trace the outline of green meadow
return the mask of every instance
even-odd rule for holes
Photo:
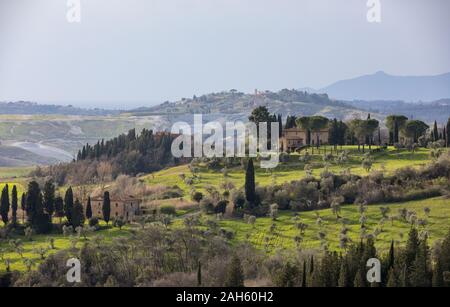
[[[306,224],[307,228],[302,236],[304,240],[298,245],[302,249],[319,249],[323,246],[318,234],[322,231],[325,235],[323,242],[326,242],[331,250],[344,251],[340,246],[340,233],[343,225],[329,209],[310,212],[300,212],[297,219],[294,212],[280,211],[279,217],[274,221],[270,217],[257,218],[254,226],[241,219],[235,219],[223,220],[219,222],[220,226],[235,233],[234,242],[248,241],[259,249],[272,253],[281,250],[298,248],[294,237],[300,236],[300,231],[296,225],[300,222]],[[367,220],[366,224],[368,234],[374,233],[375,229],[379,229],[379,234],[376,238],[376,247],[383,251],[388,249],[392,240],[402,246],[406,241],[411,226],[409,222],[398,217],[398,210],[403,208],[416,213],[417,217],[426,221],[426,225],[418,229],[422,231],[426,231],[431,244],[444,236],[450,229],[450,199],[440,197],[431,199],[391,204],[369,205],[365,214]],[[340,216],[347,221],[345,225],[348,229],[347,236],[354,242],[360,242],[360,217],[358,205],[348,205],[341,208]],[[390,211],[387,216],[395,217],[392,221],[388,219],[383,222],[380,207],[388,207]],[[321,223],[317,224],[317,213],[320,217]],[[430,209],[429,216],[425,212],[425,207]],[[272,224],[276,225],[275,230],[271,230]]]
[[[31,240],[29,240],[23,236],[17,236],[10,238],[13,240],[17,239],[20,240],[20,244],[21,254],[11,245],[10,241],[0,243],[0,272],[6,269],[6,264],[5,262],[8,258],[11,270],[25,271],[28,269],[26,263],[29,259],[33,264],[33,269],[35,269],[42,259],[39,253],[39,249],[46,249],[45,257],[58,251],[70,249],[75,243],[77,247],[81,247],[83,243],[90,240],[95,240],[96,237],[109,242],[113,239],[130,235],[131,227],[125,227],[121,230],[118,228],[109,227],[92,233],[91,233],[85,238],[78,238],[76,234],[69,236],[65,236],[62,234],[32,235]],[[50,238],[54,239],[54,250],[50,246]]]
[[[373,162],[372,170],[378,170],[382,171],[386,174],[393,173],[396,169],[409,166],[412,167],[419,167],[424,165],[430,161],[430,150],[421,148],[414,153],[405,150],[397,150],[390,146],[386,151],[374,153],[372,154]],[[263,186],[274,184],[280,184],[304,178],[306,174],[305,169],[305,163],[300,161],[300,154],[292,154],[288,162],[280,163],[274,170],[267,170],[256,167],[256,184]],[[237,188],[243,187],[245,173],[243,169],[238,167],[232,168],[227,170],[228,174],[226,178],[221,171],[207,169],[206,165],[200,164],[198,174],[197,172],[198,179],[194,181],[193,187],[197,190],[204,191],[205,187],[209,185],[218,188],[225,182],[230,182]],[[187,177],[193,176],[187,164],[160,171],[142,178],[148,185],[156,185],[179,186],[185,193],[188,197],[191,187],[185,183],[181,177],[183,174]],[[338,164],[335,162],[329,162],[328,169],[333,172],[338,173],[346,169],[350,170],[354,174],[365,176],[369,173],[361,166],[362,160],[362,153],[357,151],[357,146],[345,146],[337,151],[346,150],[349,152],[349,160],[343,164]],[[313,176],[319,176],[324,171],[325,165],[323,158],[324,151],[331,153],[331,147],[321,147],[321,153],[311,154],[311,160],[309,163],[313,168]]]

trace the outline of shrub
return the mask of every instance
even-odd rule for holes
[[[161,206],[159,212],[160,210],[160,214],[171,215],[176,215],[176,210],[175,206],[171,205],[163,205],[165,206]]]
[[[204,196],[203,197],[203,193],[197,191],[195,192],[194,192],[192,196],[192,200],[196,201],[198,203],[202,200]]]
[[[207,213],[208,214],[214,213],[214,205],[211,199],[207,198],[205,198],[201,200],[200,205],[201,209]]]
[[[161,195],[161,199],[167,199],[178,198],[183,197],[183,192],[180,190],[176,189],[173,189],[166,191]]]
[[[232,200],[234,204],[235,208],[243,208],[246,201],[244,193],[241,191],[235,191],[232,196]]]
[[[220,213],[224,214],[226,210],[227,204],[228,206],[228,201],[224,200],[222,200],[218,202],[214,208],[214,212],[217,214]]]
[[[89,225],[89,227],[95,227],[97,229],[99,226],[99,219],[95,217],[91,217],[93,218],[89,219],[88,223]]]

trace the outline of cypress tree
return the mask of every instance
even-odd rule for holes
[[[282,115],[280,114],[278,114],[278,118],[277,118],[279,126],[279,136],[281,139],[283,131],[282,119]]]
[[[25,209],[27,213],[27,216],[28,222],[32,223],[34,218],[38,201],[38,198],[40,193],[40,189],[38,184],[34,181],[33,181],[28,184],[28,190],[26,196],[26,202]]]
[[[315,270],[314,265],[314,256],[311,256],[310,261],[310,269],[309,273],[310,277],[314,272],[314,268]]]
[[[110,214],[111,210],[110,203],[110,196],[108,191],[105,191],[104,194],[102,209],[103,217],[104,221],[108,224],[110,220]]]
[[[429,263],[429,252],[426,239],[420,241],[419,245],[413,265],[410,280],[411,285],[415,287],[429,287],[431,284],[430,280]]]
[[[434,141],[438,141],[439,139],[438,127],[437,126],[437,121],[434,122],[433,133],[433,137]]]
[[[51,216],[47,213],[45,212],[43,196],[41,192],[38,195],[38,201],[36,207],[35,217],[33,221],[32,228],[39,234],[49,233],[51,231],[52,225],[51,220]]]
[[[53,214],[55,210],[54,206],[55,198],[55,186],[52,180],[50,180],[45,183],[44,188],[43,194],[44,200],[44,206],[46,213],[50,215],[50,217],[54,215]]]
[[[64,217],[64,202],[62,198],[62,197],[59,196],[55,198],[55,203],[54,207],[55,211],[55,216],[60,218],[60,225],[61,223],[62,217]]]
[[[253,160],[254,159],[250,158],[247,165],[245,181],[245,191],[246,199],[249,203],[254,204],[256,199],[255,184],[255,173],[254,169]]]
[[[231,261],[230,265],[228,269],[224,286],[227,287],[244,287],[244,276],[243,271],[240,260],[236,255],[234,255]]]
[[[392,239],[389,252],[388,261],[388,269],[389,269],[393,268],[395,260],[395,253],[394,246],[394,242]]]
[[[26,204],[26,193],[22,193],[21,202],[22,218],[22,222],[25,223]]]
[[[70,223],[68,224],[72,224],[72,212],[74,204],[73,194],[72,187],[69,187],[66,192],[65,194],[64,201],[64,212],[68,222]]]
[[[13,225],[16,225],[17,223],[17,217],[18,203],[17,188],[14,184],[12,191],[11,200],[12,217],[12,221]]]
[[[202,280],[201,267],[201,263],[199,260],[198,264],[197,275],[197,286],[199,286],[199,288],[202,284]]]
[[[74,203],[73,209],[72,212],[72,226],[75,228],[81,226],[83,226],[85,220],[83,207],[78,199],[76,199]]]
[[[87,219],[91,219],[92,218],[92,214],[91,199],[89,195],[88,197],[86,209],[86,217]]]
[[[399,141],[399,125],[396,119],[394,122],[394,126],[393,139],[394,143],[398,143]]]
[[[304,260],[303,263],[302,280],[301,287],[307,287],[307,271],[306,260]]]
[[[447,147],[447,137],[446,126],[443,127],[442,138],[445,142],[445,146]]]
[[[378,145],[381,146],[382,144],[381,133],[381,129],[379,126],[378,131]]]
[[[404,253],[405,253],[405,259],[404,259],[406,267],[409,268],[411,267],[416,258],[417,252],[419,248],[419,242],[417,230],[413,227],[412,227],[409,233]]]
[[[450,147],[450,118],[449,118],[447,123],[446,130],[446,146],[449,147]]]
[[[3,189],[1,194],[0,209],[0,213],[2,220],[5,225],[8,223],[9,219],[10,200],[9,199],[9,189],[8,184],[6,184]]]
[[[37,182],[33,181],[29,183],[28,188],[26,204],[28,219],[33,229],[38,233],[47,233],[51,231],[52,224],[51,223],[51,217],[45,212],[44,207],[44,203],[43,197],[41,191]]]

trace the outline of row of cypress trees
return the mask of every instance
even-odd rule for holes
[[[42,192],[39,184],[35,181],[31,181],[28,185],[27,192],[23,193],[21,199],[22,223],[30,225],[36,233],[49,233],[52,229],[52,218],[56,217],[60,218],[60,225],[62,222],[62,218],[66,218],[68,224],[75,228],[84,224],[86,218],[91,219],[93,215],[90,197],[87,198],[86,211],[78,198],[74,198],[73,190],[70,186],[65,193],[64,199],[60,196],[56,196],[56,190],[53,181],[50,180],[45,183]],[[18,196],[17,187],[13,186],[10,199],[9,187],[7,183],[2,190],[0,202],[0,214],[4,225],[12,224],[15,227],[18,222]],[[109,191],[104,193],[102,211],[104,220],[109,224],[111,208]]]

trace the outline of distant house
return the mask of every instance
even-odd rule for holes
[[[119,217],[123,218],[126,222],[133,221],[136,216],[139,215],[141,202],[139,199],[129,196],[124,198],[118,197],[111,197],[110,200],[111,211],[110,216],[112,220]],[[103,218],[103,214],[102,210],[103,204],[103,197],[91,198],[91,204],[93,217]]]
[[[311,144],[307,144],[308,135],[307,130],[300,128],[296,127],[294,128],[286,129],[283,131],[283,135],[281,139],[281,150],[287,152],[292,152],[300,149],[304,146],[309,145],[316,145],[317,139],[317,133],[312,131],[310,136],[311,140]],[[324,144],[328,144],[329,133],[329,129],[327,128],[318,132],[320,145]]]

